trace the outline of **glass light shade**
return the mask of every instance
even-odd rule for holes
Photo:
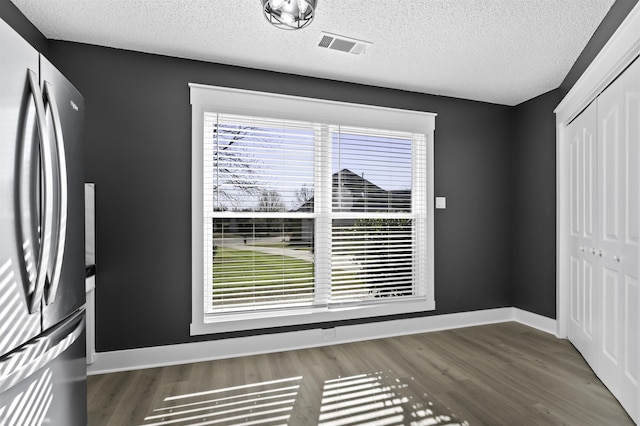
[[[273,25],[282,29],[301,29],[309,25],[312,21],[314,17],[317,4],[317,0],[262,0],[263,12],[266,19]]]
[[[295,16],[290,13],[286,12],[283,11],[280,16],[282,22],[288,25],[290,25],[294,24],[295,20]]]
[[[270,6],[273,10],[281,9],[280,8],[285,2],[285,0],[269,0]]]

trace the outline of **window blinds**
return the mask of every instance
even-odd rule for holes
[[[426,216],[426,167],[424,135],[306,122],[205,112],[204,117],[204,289],[205,313],[212,314],[307,307],[327,307],[344,304],[377,303],[424,296],[420,251],[426,248],[424,231]]]

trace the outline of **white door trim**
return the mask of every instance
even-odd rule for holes
[[[556,116],[556,173],[557,181],[556,185],[557,253],[557,270],[556,274],[557,292],[557,315],[558,337],[567,337],[569,276],[569,241],[568,237],[569,223],[569,175],[566,126],[604,90],[640,53],[640,2],[634,8],[555,110]]]

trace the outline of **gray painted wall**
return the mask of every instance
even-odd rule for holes
[[[560,100],[560,90],[556,89],[517,106],[513,112],[513,181],[514,185],[513,202],[514,227],[513,240],[513,306],[551,318],[556,318],[556,171],[555,116],[553,112]]]
[[[54,62],[85,96],[87,108],[86,123],[86,177],[96,183],[97,299],[97,350],[102,351],[194,341],[189,335],[191,311],[190,195],[191,121],[188,83],[192,82],[368,104],[436,112],[435,175],[436,194],[448,197],[447,210],[436,212],[435,225],[436,305],[438,314],[511,306],[512,225],[511,108],[489,104],[179,59],[72,43],[52,41],[49,48]],[[217,335],[212,338],[260,333],[264,331]]]

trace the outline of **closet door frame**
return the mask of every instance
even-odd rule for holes
[[[566,339],[569,314],[570,259],[569,231],[570,227],[569,182],[570,161],[569,150],[570,141],[567,127],[598,95],[640,55],[640,17],[640,3],[638,3],[610,39],[555,110],[556,116],[556,241],[557,258],[556,277],[557,296],[556,301],[557,337]]]

